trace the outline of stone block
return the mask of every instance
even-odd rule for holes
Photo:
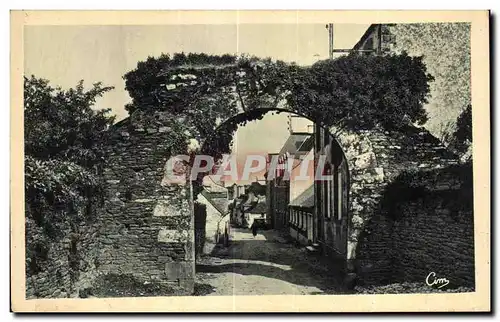
[[[167,281],[178,280],[194,280],[194,264],[191,262],[169,262],[165,264],[165,278]]]
[[[152,199],[137,199],[133,200],[133,202],[140,203],[147,203],[154,202],[154,200]]]
[[[172,205],[167,201],[162,200],[158,200],[156,205],[153,211],[153,216],[158,217],[175,217],[180,216],[182,215],[179,208]]]
[[[190,280],[182,280],[180,281],[180,285],[181,291],[179,292],[179,296],[190,296],[194,294],[194,286],[195,284],[193,279],[188,279]]]
[[[364,153],[357,156],[354,162],[356,169],[360,170],[372,167],[375,165],[376,159],[375,154],[372,152],[366,152],[368,153]]]
[[[158,233],[158,242],[165,243],[171,243],[182,242],[180,243],[187,241],[189,237],[189,232],[186,230],[182,230],[170,229],[162,228]]]
[[[161,185],[163,187],[167,187],[173,185],[182,185],[186,184],[186,175],[188,171],[188,168],[184,160],[180,157],[174,156],[167,161],[165,166],[164,175],[162,178]]]

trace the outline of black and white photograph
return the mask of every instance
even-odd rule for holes
[[[11,212],[11,219],[19,222],[13,255],[23,258],[16,272],[24,304],[41,300],[60,300],[87,301],[189,297],[181,311],[198,311],[188,304],[223,300],[228,311],[257,309],[246,300],[264,301],[265,296],[283,296],[275,310],[270,301],[262,311],[287,310],[290,297],[298,309],[302,295],[314,304],[349,299],[350,311],[376,310],[365,304],[378,295],[419,295],[428,306],[451,294],[471,297],[488,294],[483,303],[476,298],[457,310],[485,310],[489,304],[489,291],[480,280],[488,284],[489,275],[489,192],[489,139],[478,136],[489,132],[489,96],[473,95],[473,90],[487,83],[488,75],[478,75],[482,82],[473,82],[473,58],[488,65],[488,52],[473,52],[473,44],[488,42],[488,29],[473,40],[475,22],[488,27],[488,11],[471,11],[468,19],[401,21],[373,19],[346,22],[338,17],[280,21],[217,19],[217,15],[234,17],[231,13],[206,12],[206,18],[192,24],[173,18],[162,23],[23,24],[19,72],[23,88],[17,109],[23,129],[20,150],[20,213]],[[337,306],[317,311],[344,311]],[[366,299],[357,309],[356,299]],[[157,310],[176,311],[172,306]]]

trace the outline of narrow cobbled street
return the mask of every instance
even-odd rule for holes
[[[298,295],[327,294],[339,294],[340,290],[331,271],[313,254],[308,254],[307,250],[289,242],[277,232],[272,230],[260,231],[255,238],[249,229],[233,228],[231,232],[231,242],[229,247],[218,246],[214,248],[210,255],[203,256],[196,266],[196,286],[198,295],[277,295],[281,294]]]

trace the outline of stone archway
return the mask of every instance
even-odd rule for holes
[[[185,154],[185,138],[193,135],[192,142],[203,145],[203,132],[189,133],[184,136],[178,134],[186,130],[181,126],[186,120],[166,109],[144,109],[136,109],[130,117],[116,124],[109,132],[107,154],[103,173],[106,194],[105,205],[101,217],[99,268],[101,272],[121,272],[135,275],[146,280],[152,279],[170,283],[176,294],[192,294],[195,270],[194,243],[193,193],[190,181],[170,182],[164,178],[167,161],[178,154]],[[443,167],[456,161],[454,156],[445,154],[443,147],[425,130],[411,127],[405,132],[384,130],[380,128],[355,132],[342,131],[332,127],[331,131],[345,155],[349,170],[350,182],[348,216],[348,232],[347,249],[344,255],[349,272],[355,270],[356,249],[359,237],[367,220],[377,213],[377,204],[385,187],[403,170]],[[170,93],[195,92],[207,84],[207,77],[213,74],[225,74],[231,81],[213,85],[217,90],[199,96],[200,102],[209,107],[222,97],[229,106],[216,123],[220,124],[237,120],[239,115],[251,115],[257,118],[271,108],[293,113],[298,113],[287,105],[281,91],[275,90],[275,96],[263,91],[257,96],[248,94],[259,90],[250,76],[252,67],[242,67],[236,64],[221,66],[199,66],[173,69],[164,74],[157,88],[152,88],[151,96],[160,98]],[[428,153],[440,155],[437,162],[428,162]],[[215,131],[215,127],[203,129],[207,133]],[[202,112],[196,118],[203,120]],[[240,88],[236,84],[244,84]]]

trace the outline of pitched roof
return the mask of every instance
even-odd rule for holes
[[[226,214],[228,210],[229,202],[229,201],[224,194],[224,197],[220,196],[220,193],[211,193],[206,190],[202,190],[201,194],[214,206],[218,212],[222,215]]]
[[[214,198],[209,200],[216,209],[222,214],[226,214],[228,210],[228,207],[229,203],[227,199],[223,198]]]
[[[247,213],[263,213],[267,212],[267,204],[265,196],[260,196],[250,193],[243,196],[236,198],[234,202],[235,207],[239,207],[243,211]]]
[[[256,195],[265,195],[266,193],[267,186],[266,185],[259,182],[259,181],[255,181],[251,183],[247,189],[249,191],[255,194]]]
[[[291,206],[295,206],[299,207],[308,208],[314,207],[314,184],[312,184],[289,204]]]
[[[295,154],[304,142],[312,136],[311,134],[307,133],[294,133],[289,136],[280,151],[279,155],[283,155],[287,152],[291,154]]]
[[[386,23],[384,24],[371,24],[367,29],[365,32],[358,41],[353,47],[354,50],[361,49],[362,46],[369,36],[374,33],[379,26],[392,26],[396,24],[392,23]]]
[[[265,198],[260,198],[259,200],[253,207],[246,211],[248,213],[257,214],[266,213],[267,211],[267,203]]]
[[[227,193],[227,188],[222,186],[218,184],[208,184],[203,186],[204,190],[205,190],[211,193]]]
[[[375,30],[379,25],[380,24],[371,24],[367,29],[365,32],[361,37],[358,42],[354,45],[353,49],[355,50],[360,49],[360,48],[365,41]]]

